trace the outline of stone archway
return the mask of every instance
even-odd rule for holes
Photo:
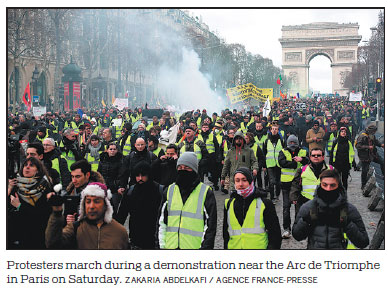
[[[291,82],[290,94],[294,94],[298,93],[302,96],[309,94],[309,63],[316,55],[323,55],[330,59],[332,71],[332,93],[338,92],[341,95],[346,95],[350,89],[344,87],[344,82],[347,75],[351,72],[353,64],[357,63],[357,50],[361,37],[358,33],[359,25],[356,23],[346,24],[342,24],[331,22],[319,22],[292,26],[282,26],[282,38],[279,40],[282,46],[282,66],[284,74]]]

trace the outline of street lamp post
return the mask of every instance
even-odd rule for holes
[[[379,29],[376,27],[372,27],[370,28],[372,31],[376,31],[378,40],[379,52],[379,56],[377,64],[377,76],[379,79],[380,75],[380,71],[381,53],[381,38]],[[377,113],[376,120],[377,122],[380,121],[380,103],[381,91],[377,92]]]
[[[33,94],[34,96],[37,95],[37,88],[38,84],[39,72],[36,65],[35,64],[35,68],[33,72],[32,79],[34,82],[33,90]]]

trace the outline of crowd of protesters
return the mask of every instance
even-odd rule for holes
[[[11,249],[77,248],[84,249],[213,249],[218,221],[215,195],[229,195],[224,204],[223,236],[225,249],[280,249],[282,240],[294,236],[296,240],[308,239],[308,249],[328,249],[365,248],[369,241],[362,219],[356,208],[347,201],[348,178],[351,168],[362,171],[362,188],[366,183],[366,174],[372,161],[379,163],[384,174],[384,164],[375,147],[385,147],[375,135],[377,127],[369,122],[376,116],[376,105],[370,97],[360,102],[351,102],[342,97],[338,98],[274,101],[268,116],[263,116],[262,108],[228,109],[212,113],[199,109],[181,113],[164,111],[162,116],[144,116],[141,108],[119,110],[113,107],[96,110],[61,112],[50,112],[34,118],[30,112],[8,112],[8,182],[7,247]],[[165,131],[175,131],[174,140],[166,144],[159,142]],[[283,219],[281,227],[274,205],[279,202],[282,195]],[[296,217],[292,228],[290,210],[294,204]],[[296,109],[295,103],[304,103],[303,109]],[[360,164],[355,162],[355,151],[359,155]],[[129,215],[128,230],[124,227]]]

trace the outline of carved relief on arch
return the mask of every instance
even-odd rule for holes
[[[298,86],[298,73],[295,71],[293,71],[289,73],[288,77],[293,85],[296,86]]]
[[[308,49],[305,54],[306,62],[307,65],[313,57],[317,55],[324,55],[328,57],[332,63],[334,60],[334,49]]]

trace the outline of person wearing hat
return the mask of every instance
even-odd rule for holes
[[[204,142],[196,138],[195,133],[196,133],[196,129],[192,126],[192,122],[190,122],[190,126],[185,127],[185,132],[184,136],[180,142],[177,145],[180,155],[184,153],[185,152],[193,152],[196,154],[198,161],[202,161],[200,160],[205,157],[205,158],[209,155],[208,151]]]
[[[310,152],[312,148],[320,148],[324,151],[324,143],[325,145],[323,138],[325,134],[325,132],[322,127],[321,128],[318,120],[314,120],[313,123],[313,127],[307,131],[306,136],[306,141],[309,147]]]
[[[380,147],[384,148],[384,144],[379,141],[375,136],[376,131],[377,133],[377,127],[371,123],[366,129],[366,130],[361,132],[356,141],[355,145],[357,149],[359,159],[361,162],[362,171],[361,176],[362,189],[368,181],[366,179],[370,164],[372,161],[378,163],[384,176],[384,161],[379,155],[376,147]]]
[[[240,130],[244,133],[242,134],[246,134],[248,130],[248,128],[251,124],[252,123],[254,122],[250,120],[250,116],[249,115],[245,115],[243,118],[243,120],[240,124]]]
[[[298,138],[294,135],[290,135],[287,140],[287,147],[281,150],[279,154],[278,161],[281,168],[281,185],[283,200],[283,231],[282,238],[291,238],[291,217],[290,213],[291,205],[292,204],[289,197],[292,181],[297,170],[299,168],[308,163],[307,153],[305,149],[300,149]]]
[[[52,195],[49,200],[52,205],[52,212],[49,219],[46,230],[46,244],[47,248],[57,248],[94,249],[128,249],[128,238],[126,229],[119,223],[113,219],[113,208],[110,202],[111,197],[111,193],[104,183],[93,182],[88,184],[81,193],[81,196],[78,220],[67,224],[63,229],[62,202],[59,195]]]
[[[235,172],[232,178],[234,182],[234,190],[232,190],[230,199],[225,200],[224,210],[223,229],[224,249],[280,249],[282,240],[279,222],[274,205],[269,200],[265,198],[267,194],[265,191],[259,189],[254,186],[254,178],[251,173],[251,170],[245,167],[240,167]]]
[[[360,214],[356,208],[347,201],[347,197],[346,190],[342,187],[339,174],[336,170],[325,170],[320,174],[317,189],[316,187],[314,198],[303,205],[297,215],[292,230],[292,235],[298,241],[307,239],[307,249],[317,249],[321,250],[334,249],[348,249],[365,248],[369,243],[368,234]]]
[[[179,158],[177,162],[177,175],[176,182],[168,186],[163,195],[160,212],[158,239],[160,249],[213,249],[215,239],[217,224],[217,210],[215,197],[212,188],[200,181],[198,173],[198,160],[196,154],[192,152],[184,152]]]
[[[247,145],[242,132],[238,130],[234,135],[232,142],[232,145],[225,158],[224,163],[222,170],[221,177],[221,186],[224,187],[226,177],[230,177],[229,190],[234,190],[234,182],[231,178],[236,170],[240,167],[246,167],[250,169],[255,177],[257,176],[258,172],[258,163],[254,151]]]
[[[159,146],[159,141],[157,137],[153,135],[150,135],[148,142],[148,150],[155,154],[158,158],[165,155],[165,154],[164,150],[160,147]]]
[[[36,136],[34,140],[34,142],[38,142],[42,144],[44,139],[50,137],[52,137],[51,131],[49,131],[45,125],[41,125],[43,126],[39,126],[37,131]]]
[[[210,129],[210,125],[206,121],[206,117],[201,126],[201,132],[197,135],[197,140],[205,144],[207,152],[208,153],[204,155],[199,163],[199,172],[201,181],[203,182],[205,173],[209,173],[209,171],[211,175],[208,179],[212,182],[215,170],[215,164],[217,155],[219,152],[219,145],[217,139],[213,133]]]

